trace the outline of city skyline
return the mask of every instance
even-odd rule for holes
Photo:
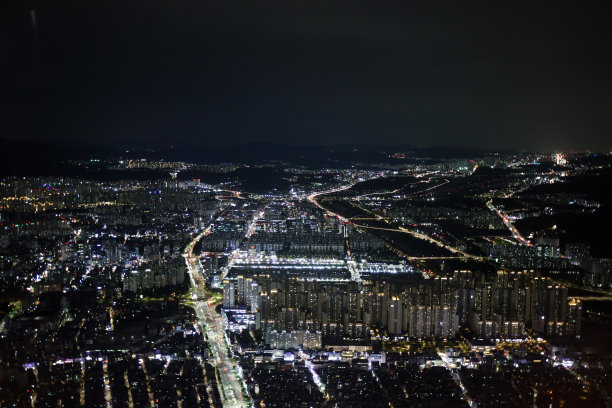
[[[0,408],[612,408],[612,53],[612,2],[415,2],[199,0],[123,0],[119,2],[12,0],[0,2]]]
[[[198,163],[151,158],[148,151],[97,158],[72,156],[48,174],[36,173],[46,167],[29,162],[33,175],[2,176],[0,188],[0,404],[26,408],[85,407],[209,408],[270,406],[371,407],[440,405],[451,407],[558,407],[610,407],[612,256],[608,233],[612,227],[610,182],[611,154],[499,152],[475,155],[434,150],[377,152],[362,157],[356,150],[331,150],[315,165],[306,165],[300,156],[282,154],[256,163],[239,161]]]

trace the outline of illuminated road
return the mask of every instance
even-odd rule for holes
[[[487,207],[498,215],[506,226],[509,229],[513,236],[515,238],[525,245],[532,246],[530,242],[524,238],[514,226],[506,214],[505,214],[494,206],[492,200],[487,201]]]
[[[385,231],[409,234],[418,239],[424,240],[435,245],[448,250],[453,253],[458,254],[462,257],[465,257],[480,260],[485,259],[482,257],[473,255],[446,244],[427,235],[401,227],[397,228],[390,228],[370,226],[356,223],[357,222],[350,221],[338,214],[333,212],[322,206],[316,201],[316,197],[328,193],[327,191],[323,193],[314,194],[309,197],[309,200],[327,212],[337,217],[343,221],[348,222],[360,228]],[[413,257],[411,258],[418,259],[456,258],[454,257]],[[388,221],[381,216],[377,215],[376,219],[382,221]],[[339,189],[333,191],[341,191],[351,187],[350,186],[345,188]]]
[[[354,186],[356,183],[351,184],[334,189],[320,192],[311,194],[308,198],[308,200],[324,211],[337,217],[341,220],[345,222],[349,222],[349,220],[337,214],[330,211],[318,203],[317,198],[319,196],[347,190]]]
[[[198,240],[210,233],[210,227],[197,236],[186,246],[184,254],[186,261],[191,282],[191,294],[198,320],[202,329],[206,334],[211,354],[209,362],[218,370],[218,385],[224,407],[251,407],[252,405],[248,397],[243,394],[244,385],[241,376],[237,374],[240,370],[237,363],[230,357],[227,337],[226,337],[223,318],[215,310],[216,304],[208,296],[204,289],[203,283],[205,279],[197,258],[193,254],[193,249]]]
[[[429,236],[403,227],[395,228],[376,227],[360,224],[352,220],[347,219],[338,214],[333,212],[319,204],[317,200],[318,197],[328,194],[348,190],[355,184],[350,185],[331,190],[312,194],[307,199],[328,213],[338,217],[341,221],[353,224],[354,225],[359,228],[396,232],[409,234],[418,239],[427,241],[442,248],[444,248],[455,254],[465,257],[480,260],[485,259],[481,257],[473,255],[446,244]],[[358,208],[370,213],[374,216],[376,220],[383,221],[389,223],[388,220],[380,215],[359,206]],[[423,191],[428,191],[439,187],[450,182],[445,179],[443,183],[442,183]],[[428,257],[412,257],[416,259],[425,259]],[[433,257],[430,259],[434,259],[438,257]]]
[[[612,302],[612,297],[608,296],[573,296],[573,298],[578,299],[584,301],[607,301]]]
[[[449,372],[451,376],[455,383],[459,386],[462,391],[464,399],[467,401],[469,406],[473,406],[473,403],[470,398],[468,394],[467,390],[462,382],[457,370],[455,369],[454,365],[450,359],[449,361],[448,355],[444,352],[438,350],[437,353],[442,361],[444,366]]]
[[[402,190],[407,186],[403,186],[395,190],[386,192],[380,192],[370,193],[359,195],[355,197],[357,200],[361,200],[363,197],[376,196],[380,196],[384,195],[395,194]],[[441,183],[425,189],[415,192],[411,193],[410,196],[416,196],[426,192],[431,191],[451,182],[447,179],[442,179],[445,180]],[[425,183],[428,181],[420,181],[417,183]]]

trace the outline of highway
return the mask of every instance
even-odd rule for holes
[[[416,238],[427,241],[442,248],[444,248],[463,257],[481,260],[485,259],[479,256],[473,255],[454,247],[446,244],[429,236],[403,227],[395,228],[378,227],[361,224],[354,221],[356,219],[347,219],[338,214],[333,212],[327,208],[323,207],[317,200],[318,197],[335,192],[343,191],[351,188],[353,185],[345,186],[336,189],[312,194],[307,199],[328,213],[339,218],[341,221],[353,224],[354,225],[359,228],[395,232],[403,233],[411,235]],[[359,207],[359,208],[374,215],[376,220],[383,221],[389,223],[389,220],[369,210]],[[446,183],[441,184],[433,187],[433,188],[438,187]],[[424,259],[421,257],[413,257],[416,259]]]
[[[206,335],[211,355],[209,362],[218,370],[218,380],[219,390],[224,407],[239,408],[252,406],[250,399],[243,392],[244,386],[241,376],[237,374],[239,370],[237,362],[233,360],[229,354],[229,343],[226,336],[224,322],[222,316],[215,311],[216,304],[207,294],[203,285],[205,278],[199,264],[198,259],[193,253],[193,249],[198,240],[210,233],[210,227],[197,236],[186,246],[184,254],[191,282],[191,296],[194,301],[196,314],[201,328]]]
[[[514,238],[518,240],[523,244],[528,246],[532,246],[532,244],[522,236],[513,224],[507,215],[493,205],[492,199],[487,202],[487,206],[490,210],[498,215],[509,230]]]
[[[317,197],[322,196],[333,193],[347,190],[354,186],[354,185],[358,183],[354,183],[337,188],[320,192],[314,193],[307,197],[308,201],[314,204],[321,209],[330,214],[337,217],[344,222],[351,222],[345,218],[338,214],[334,213],[330,211],[326,208],[320,205],[318,201],[317,202]]]

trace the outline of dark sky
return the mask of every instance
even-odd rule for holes
[[[100,144],[195,145],[268,141],[298,144],[348,143],[378,143],[526,149],[610,149],[612,116],[612,16],[606,2],[428,1],[413,2],[255,1],[214,0],[180,1],[50,1],[6,0],[0,3],[0,138],[16,140],[29,139],[65,143],[81,139]]]

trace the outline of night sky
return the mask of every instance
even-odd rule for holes
[[[604,2],[411,2],[256,1],[208,0],[186,1],[44,1],[10,0],[0,3],[0,139],[37,140],[55,143],[84,143],[145,146],[231,144],[260,141],[302,144],[376,143],[516,149],[611,149],[612,99],[612,14]]]

